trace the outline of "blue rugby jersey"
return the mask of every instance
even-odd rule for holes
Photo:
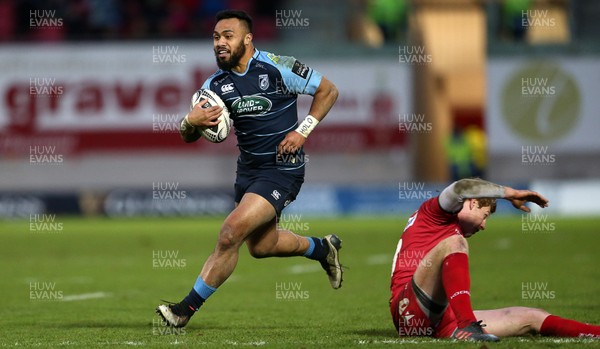
[[[314,94],[323,77],[320,73],[301,63],[293,57],[280,56],[257,49],[248,63],[246,72],[240,74],[233,71],[219,70],[206,80],[201,88],[213,90],[224,101],[230,112],[230,117],[233,121],[240,151],[238,164],[251,167],[274,168],[289,170],[302,168],[306,162],[303,149],[294,155],[277,156],[277,147],[288,132],[296,129],[298,125],[297,104],[297,94]]]

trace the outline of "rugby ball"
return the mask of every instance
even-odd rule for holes
[[[199,89],[192,97],[190,109],[191,111],[201,100],[208,100],[200,108],[208,108],[214,106],[219,106],[223,108],[222,112],[218,118],[221,121],[215,126],[201,130],[202,137],[213,143],[219,143],[224,141],[230,133],[231,127],[231,121],[229,112],[226,106],[220,97],[214,92],[208,89]]]

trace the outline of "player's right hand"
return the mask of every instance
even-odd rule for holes
[[[188,121],[191,125],[199,127],[204,129],[215,126],[221,121],[217,119],[221,114],[222,108],[218,106],[214,106],[206,108],[202,108],[201,106],[208,102],[205,98],[197,103],[194,107],[188,114]]]

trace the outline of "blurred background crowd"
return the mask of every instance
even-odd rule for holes
[[[189,146],[180,142],[176,125],[188,109],[189,97],[215,69],[211,36],[217,11],[234,8],[247,11],[254,19],[254,40],[261,50],[298,57],[337,83],[340,99],[306,145],[311,161],[306,182],[328,186],[333,211],[351,212],[357,199],[347,197],[344,185],[350,185],[370,204],[359,207],[381,212],[381,195],[371,195],[377,188],[360,189],[369,185],[388,185],[384,192],[392,192],[408,183],[437,183],[472,176],[521,184],[536,180],[584,180],[600,178],[600,141],[592,132],[600,128],[598,91],[600,42],[600,1],[589,0],[0,0],[0,178],[0,191],[99,190],[101,196],[118,188],[151,189],[154,182],[167,182],[191,188],[215,188],[229,194],[237,154],[234,137],[217,146],[200,141]],[[324,202],[322,186],[305,196],[308,202]],[[107,206],[122,208],[137,198],[107,200]],[[302,95],[298,102],[300,115],[311,105]],[[151,198],[143,202],[139,207],[156,208]],[[395,209],[398,200],[394,195],[385,202]],[[32,161],[47,154],[53,161]],[[585,187],[600,190],[600,182]],[[173,172],[173,167],[193,170]]]
[[[0,41],[51,41],[74,40],[135,40],[168,38],[187,39],[207,38],[211,35],[215,13],[223,9],[234,8],[245,10],[254,18],[256,37],[265,41],[282,39],[274,24],[277,10],[289,8],[313,8],[336,25],[343,19],[345,40],[362,42],[376,47],[386,42],[398,42],[406,39],[410,7],[429,1],[393,0],[346,0],[330,1],[222,0],[152,0],[129,1],[107,0],[0,0]],[[479,2],[488,8],[492,29],[496,37],[508,40],[526,40],[527,26],[523,24],[522,12],[530,10],[542,2],[552,6],[564,14],[570,32],[580,39],[593,38],[600,34],[600,27],[597,20],[600,10],[599,2],[592,0],[483,0]],[[53,11],[53,16],[65,20],[61,27],[34,27],[30,25],[30,11],[45,11]],[[461,1],[437,2],[445,6],[460,5]]]

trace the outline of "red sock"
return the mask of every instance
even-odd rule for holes
[[[549,315],[543,322],[540,330],[540,334],[546,336],[569,337],[580,337],[584,336],[589,337],[600,337],[600,326],[592,325],[579,322],[573,320],[567,319],[552,315]]]
[[[470,279],[468,261],[468,257],[466,253],[452,253],[445,258],[442,264],[442,281],[448,300],[450,306],[456,317],[458,328],[463,328],[476,321],[471,305],[470,294]]]

